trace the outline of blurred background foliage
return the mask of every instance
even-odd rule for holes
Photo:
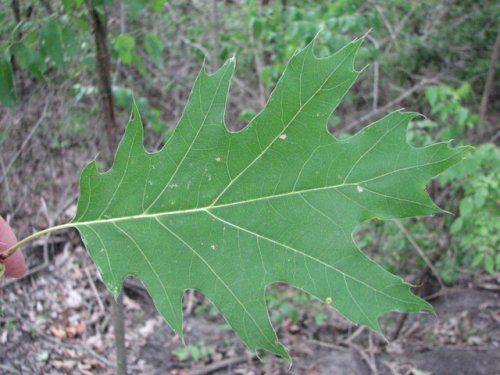
[[[117,122],[113,134],[119,140],[135,97],[148,130],[146,143],[150,150],[159,149],[170,135],[181,114],[192,84],[201,67],[214,72],[228,57],[237,56],[237,70],[232,85],[226,120],[232,130],[239,130],[262,108],[292,55],[315,38],[317,56],[329,55],[354,38],[365,37],[356,65],[364,70],[359,80],[329,121],[328,128],[336,137],[345,137],[390,111],[404,107],[424,114],[411,124],[407,141],[419,147],[436,141],[475,145],[475,149],[465,161],[439,177],[427,189],[441,208],[449,213],[425,219],[366,223],[354,234],[361,249],[370,253],[388,269],[399,274],[416,274],[426,269],[443,284],[451,284],[461,275],[473,276],[500,271],[499,232],[499,134],[500,94],[498,57],[500,6],[496,0],[403,1],[397,0],[364,1],[228,0],[224,1],[108,0],[17,1],[0,0],[0,138],[2,174],[0,213],[26,222],[25,230],[64,220],[61,214],[74,203],[77,192],[76,183],[79,169],[97,154],[103,138],[100,91],[94,36],[95,28],[88,14],[94,10],[105,27],[105,36],[109,51],[112,94]],[[270,296],[269,303],[283,307],[283,314],[294,314],[287,303]],[[41,202],[33,196],[42,197],[44,212],[36,211]],[[296,303],[307,303],[307,298],[300,295]],[[480,105],[486,98],[486,110]]]

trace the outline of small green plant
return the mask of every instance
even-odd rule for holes
[[[180,362],[185,361],[192,360],[196,362],[198,361],[207,359],[210,355],[214,353],[214,349],[212,347],[206,346],[203,341],[199,341],[196,345],[186,345],[178,348],[172,351],[172,353]]]
[[[457,212],[457,216],[447,218],[447,229],[452,236],[452,246],[456,257],[441,259],[441,266],[447,276],[458,275],[458,269],[463,266],[480,267],[490,273],[500,270],[500,222],[491,218],[498,217],[500,210],[500,197],[499,190],[500,182],[499,149],[495,145],[486,143],[478,146],[464,162],[447,170],[439,179],[442,185],[450,186],[449,211]],[[426,119],[414,123],[414,128],[421,130],[411,132],[415,144],[428,143],[431,134],[443,141],[453,139],[459,143],[464,143],[466,132],[478,126],[478,115],[466,108],[464,104],[471,92],[471,86],[466,82],[456,88],[447,85],[433,86],[426,89],[425,97],[431,108],[431,115],[434,120]],[[445,280],[451,281],[454,277],[444,277]]]
[[[323,310],[324,307],[322,303],[304,291],[291,288],[280,288],[280,285],[269,288],[266,298],[267,306],[270,312],[271,321],[278,326],[289,320],[295,324],[300,324],[301,320],[306,317],[313,320],[317,326],[321,324],[330,316]]]
[[[16,321],[13,319],[7,319],[3,324],[3,329],[9,330],[10,329],[15,329],[16,327]]]
[[[440,129],[437,135],[438,139],[445,141],[458,138],[460,141],[466,135],[468,130],[474,128],[478,122],[478,115],[472,112],[464,106],[463,102],[467,99],[472,89],[468,83],[463,83],[460,87],[454,88],[446,85],[434,86],[428,87],[425,91],[425,97],[431,107],[431,115],[437,116],[440,124]]]
[[[408,141],[413,144],[420,146],[430,143],[432,139],[437,139],[443,141],[453,140],[460,143],[464,141],[468,130],[475,128],[478,122],[478,115],[467,109],[464,103],[469,96],[471,88],[468,83],[464,83],[457,88],[445,85],[431,86],[426,89],[424,96],[426,101],[430,107],[430,113],[429,118],[422,118],[412,122],[410,130],[408,134]]]
[[[498,217],[500,200],[499,189],[500,183],[499,150],[497,146],[487,143],[478,146],[465,161],[449,169],[438,178],[443,189],[449,189],[446,210],[456,214],[445,216],[443,230],[451,234],[451,245],[446,256],[441,256],[434,266],[443,282],[450,283],[454,281],[463,267],[482,269],[490,273],[498,271],[500,266],[500,222],[491,218]],[[435,138],[446,141],[454,138],[454,142],[464,144],[467,130],[476,128],[478,121],[478,116],[465,107],[464,103],[469,97],[471,88],[467,82],[456,88],[445,85],[433,86],[426,89],[424,96],[430,108],[429,118],[421,118],[411,123],[407,142],[420,146],[428,144]],[[384,223],[380,222],[374,226],[364,226],[358,233],[359,243],[364,247],[374,249],[376,255],[387,269],[396,272],[414,250],[412,245],[396,224],[389,222]],[[408,220],[403,223],[429,258],[438,246],[439,233],[432,229],[433,222],[426,223],[422,221]],[[415,265],[419,268],[425,266],[423,259],[418,258]]]
[[[57,13],[35,19],[27,18],[18,20],[7,20],[2,27],[7,37],[0,42],[0,102],[14,110],[17,105],[16,85],[13,67],[28,72],[30,76],[36,79],[43,80],[48,72],[55,69],[60,74],[66,74],[71,77],[79,76],[81,69],[91,68],[86,63],[91,51],[89,44],[84,41],[89,29],[81,1],[66,1],[66,3],[75,3],[70,7],[64,7],[67,13],[63,14]],[[75,66],[68,65],[68,61],[76,61]]]
[[[481,267],[490,273],[500,270],[500,221],[493,218],[499,218],[500,208],[500,166],[498,162],[500,155],[499,148],[492,144],[483,144],[475,149],[473,153],[463,163],[452,168],[440,177],[440,182],[450,184],[452,197],[458,202],[458,215],[449,219],[449,229],[453,237],[452,245],[458,255],[461,264],[467,264],[473,267]]]

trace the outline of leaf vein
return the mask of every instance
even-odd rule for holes
[[[155,219],[159,224],[179,241],[185,245],[192,253],[198,257],[220,282],[224,286],[237,302],[243,309],[248,317],[252,320],[255,325],[267,342],[273,346],[275,345],[270,341],[262,330],[260,325],[254,319],[252,314],[248,311],[246,307],[229,286],[218,274],[206,260],[190,245],[181,237],[172,230],[166,225],[157,218]]]
[[[294,252],[295,253],[308,258],[321,264],[346,277],[372,290],[377,293],[381,294],[387,298],[408,304],[420,305],[413,302],[405,301],[395,297],[391,296],[356,278],[333,266],[313,256],[303,252],[288,245],[279,242],[250,230],[242,227],[230,222],[223,219],[208,211],[206,211],[209,215],[223,223],[250,234],[254,236],[258,237]]]
[[[294,115],[288,122],[279,134],[278,133],[275,137],[263,151],[247,166],[233,179],[229,183],[215,199],[210,206],[214,206],[223,195],[239,178],[242,175],[265,154],[270,147],[279,139],[281,134],[288,129],[288,128],[295,120],[302,110],[320,91],[328,81],[338,70],[347,59],[351,55],[349,54],[343,58],[339,64],[327,77],[322,84],[311,96],[303,105],[299,107],[299,108]]]

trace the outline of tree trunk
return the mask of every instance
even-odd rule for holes
[[[96,49],[96,64],[98,79],[99,93],[103,107],[104,120],[104,126],[99,129],[100,143],[106,165],[110,165],[112,160],[113,151],[116,147],[116,141],[115,133],[116,125],[113,102],[110,68],[111,64],[107,46],[106,29],[106,25],[102,21],[97,10],[93,7],[92,0],[86,0],[86,4],[93,29]],[[117,299],[111,298],[112,312],[112,318],[114,329],[116,357],[116,371],[117,375],[127,375],[127,367],[125,341],[125,331],[122,293]]]
[[[500,30],[497,34],[495,45],[492,52],[488,73],[480,105],[479,112],[479,116],[480,124],[483,124],[485,121],[487,110],[489,98],[493,84],[495,75],[496,67],[500,51]]]
[[[20,5],[18,0],[12,0],[11,5],[14,15],[16,23],[17,25],[21,20],[20,9]],[[18,29],[17,33],[18,32],[20,35],[21,31]]]
[[[87,10],[88,8],[89,16],[93,28],[96,50],[96,66],[98,77],[99,94],[100,94],[103,107],[103,112],[105,119],[103,127],[100,132],[101,142],[101,148],[105,160],[108,164],[112,158],[112,152],[116,149],[115,135],[114,137],[116,126],[112,93],[110,66],[110,59],[107,46],[106,30],[106,26],[102,21],[97,11],[92,4],[92,0],[86,0]]]
[[[116,363],[116,370],[117,375],[127,375],[127,357],[125,345],[125,330],[124,319],[123,296],[122,292],[115,301],[114,298],[111,298],[112,302],[112,316],[114,331],[115,341]]]

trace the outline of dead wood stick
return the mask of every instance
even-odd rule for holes
[[[486,81],[479,109],[479,115],[480,123],[484,123],[485,121],[489,99],[490,94],[492,89],[499,56],[500,52],[500,31],[499,29],[496,39],[494,47],[492,53],[489,67]]]
[[[230,358],[209,365],[202,369],[193,369],[188,372],[192,375],[205,375],[224,368],[238,364],[242,362],[249,361],[256,357],[253,355],[249,356],[247,355],[244,355],[236,357]]]
[[[431,258],[430,256],[429,262],[434,265],[446,251],[448,247],[450,239],[449,240],[449,235],[447,235],[444,242],[440,245],[438,251],[435,252]],[[396,327],[391,336],[391,340],[395,340],[398,338],[401,331],[408,316],[408,314],[406,313],[401,315],[396,323]],[[416,276],[414,284],[417,285],[421,285],[425,280],[429,271],[432,270],[427,266]],[[416,294],[419,295],[419,290],[417,290]]]

